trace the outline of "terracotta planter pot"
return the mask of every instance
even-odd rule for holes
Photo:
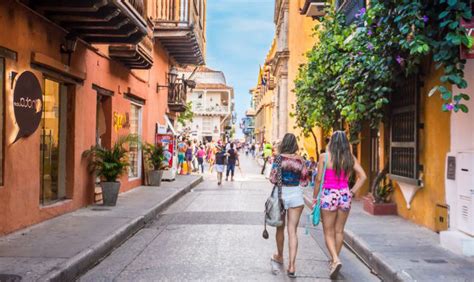
[[[152,170],[154,171],[149,171],[148,177],[149,181],[149,185],[152,186],[160,186],[163,174],[163,170]]]
[[[367,197],[367,196],[363,198],[363,207],[365,211],[373,215],[397,215],[397,208],[396,203],[374,203],[372,197]]]
[[[102,189],[102,193],[103,203],[106,206],[114,206],[116,205],[119,192],[120,188],[120,182],[101,182],[100,184]]]

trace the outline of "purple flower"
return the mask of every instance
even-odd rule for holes
[[[360,18],[361,17],[366,13],[366,9],[364,8],[360,9],[359,11],[355,16],[356,18]]]
[[[360,51],[359,50],[358,55],[362,56],[364,54],[362,53],[364,52]]]
[[[451,111],[454,109],[454,105],[451,103],[447,104],[445,104],[445,106],[446,110]]]
[[[398,64],[402,64],[404,60],[400,55],[397,55],[396,60],[398,63]]]
[[[429,21],[429,17],[425,15],[422,17],[422,18],[425,24],[426,23]]]
[[[372,30],[370,28],[367,33],[369,36],[372,36],[373,34]]]
[[[367,47],[369,50],[373,50],[374,48],[374,47],[370,42],[369,44],[368,42]]]

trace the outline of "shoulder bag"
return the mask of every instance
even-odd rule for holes
[[[266,227],[267,224],[274,227],[278,227],[283,225],[284,221],[285,211],[282,198],[282,170],[281,166],[282,158],[280,155],[276,157],[277,177],[277,184],[273,188],[271,194],[268,198],[265,204],[264,230],[262,235],[264,239],[268,239],[269,236]],[[274,194],[275,189],[278,189],[278,194],[276,197]]]
[[[313,225],[315,226],[319,225],[320,221],[320,216],[321,218],[320,212],[321,214],[320,210],[321,200],[320,200],[324,182],[325,174],[327,166],[327,158],[328,160],[327,154],[326,154],[323,166],[322,176],[316,203],[313,209],[312,213],[312,217]]]

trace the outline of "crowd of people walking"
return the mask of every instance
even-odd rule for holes
[[[204,174],[205,170],[205,163],[207,163],[209,172],[211,173],[215,170],[217,174],[218,185],[222,185],[223,176],[225,172],[225,180],[228,181],[230,175],[230,181],[234,181],[235,171],[236,167],[239,167],[239,151],[242,147],[236,142],[228,142],[224,145],[222,141],[203,143],[196,140],[192,141],[182,137],[177,146],[178,150],[178,172],[181,174],[199,173]]]

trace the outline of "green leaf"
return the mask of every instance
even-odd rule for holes
[[[463,104],[460,104],[459,107],[462,112],[467,113],[469,112],[469,110],[467,106]]]
[[[443,12],[439,14],[438,19],[442,19],[446,17],[449,13],[450,11],[445,10],[444,12],[443,10]]]
[[[456,5],[458,1],[459,0],[448,0],[448,5],[452,7]]]
[[[448,92],[443,93],[442,95],[442,99],[447,101],[451,99],[452,95],[452,93],[448,91]]]

